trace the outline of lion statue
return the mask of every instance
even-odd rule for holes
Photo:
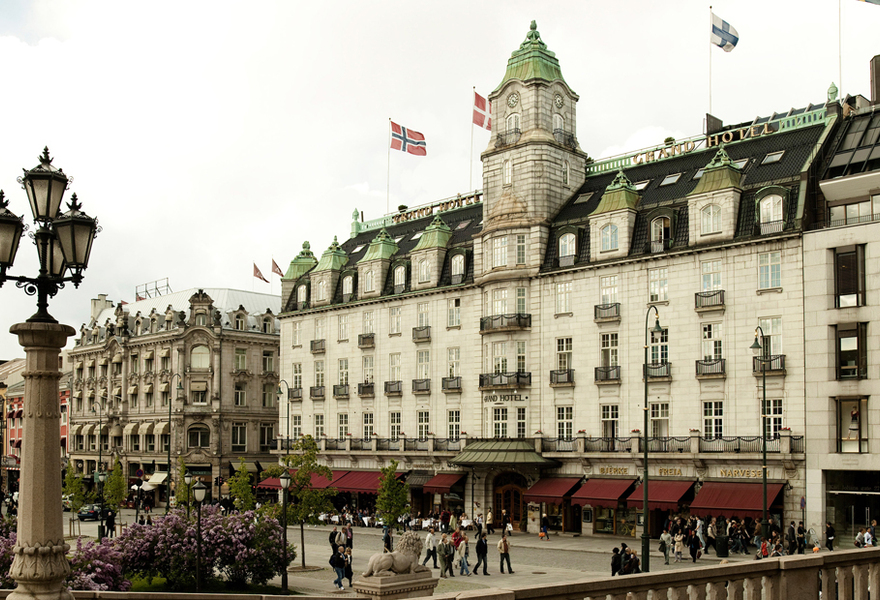
[[[364,577],[376,576],[380,577],[391,576],[397,574],[411,574],[431,570],[417,562],[424,544],[416,532],[410,531],[399,537],[396,551],[389,553],[377,553],[370,558],[367,570],[363,573]]]

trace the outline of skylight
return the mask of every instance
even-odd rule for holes
[[[412,236],[411,240],[417,240],[422,236],[424,232],[417,232]]]
[[[679,179],[683,173],[674,173],[676,174],[671,174],[664,177],[664,178],[659,185],[662,186],[670,185],[676,183]]]
[[[398,243],[406,236],[399,236],[395,238],[394,238],[396,243]]]
[[[646,188],[651,181],[652,180],[646,180],[644,181],[638,182],[634,184],[634,188],[637,190],[642,190]]]
[[[362,250],[365,246],[364,244],[360,245],[359,245],[352,250],[352,254],[356,253]]]
[[[784,151],[777,151],[779,152],[768,153],[764,158],[761,163],[763,165],[779,162],[784,154]]]
[[[750,159],[746,158],[747,159],[743,159],[736,161],[732,162],[738,169],[743,170],[748,163]]]
[[[458,224],[455,229],[458,230],[464,229],[466,227],[473,221],[471,220],[465,220]]]
[[[593,196],[594,192],[590,192],[579,195],[578,197],[574,202],[574,204],[580,204],[585,203]]]

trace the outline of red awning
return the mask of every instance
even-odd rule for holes
[[[682,498],[694,487],[696,481],[683,481],[649,480],[648,491],[648,505],[650,510],[679,510]],[[639,484],[627,499],[627,506],[631,508],[642,509],[644,497],[643,485]]]
[[[332,483],[350,471],[333,471],[331,481],[318,474],[311,473],[311,489],[325,489],[332,486]],[[261,489],[280,490],[281,488],[280,479],[276,477],[270,477],[259,483],[257,487]],[[291,471],[291,475],[295,474],[295,471]]]
[[[462,478],[466,477],[466,474],[456,473],[440,473],[431,478],[423,487],[423,493],[429,493],[442,494],[449,493],[452,487],[458,483]]]
[[[745,483],[705,482],[690,507],[691,514],[706,515],[713,515],[722,514],[726,516],[753,517],[761,516],[763,509],[763,492],[761,483]],[[773,506],[785,485],[778,483],[767,483],[767,490],[768,507]]]
[[[526,502],[540,503],[544,502],[552,504],[561,504],[562,500],[564,496],[570,496],[573,488],[581,482],[582,477],[559,477],[541,479],[532,486],[525,492],[523,497]]]
[[[280,479],[276,477],[271,477],[264,480],[257,485],[257,488],[260,489],[281,490]]]
[[[572,504],[612,507],[616,507],[621,499],[634,483],[634,480],[624,479],[589,479],[572,497]]]
[[[331,484],[340,491],[345,492],[371,493],[376,494],[380,486],[381,471],[351,471],[346,474],[336,481]],[[404,474],[399,472],[394,475],[399,478]]]
[[[21,418],[23,414],[23,410],[19,409],[20,410],[17,410],[15,414],[15,418]]]
[[[14,418],[15,414],[15,412],[14,410],[10,410],[7,415],[7,418]]]
[[[14,447],[17,448],[21,448],[22,442],[22,441],[23,440],[19,439],[15,441],[15,443]]]

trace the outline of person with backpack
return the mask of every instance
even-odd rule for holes
[[[345,571],[346,559],[344,553],[344,546],[340,546],[332,553],[329,563],[336,573],[336,578],[334,581],[334,586],[340,590],[344,590],[343,580],[345,577]]]

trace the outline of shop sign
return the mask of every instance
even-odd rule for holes
[[[393,223],[399,223],[428,216],[438,212],[438,213],[478,203],[482,200],[480,196],[475,195],[471,195],[466,197],[460,197],[436,203],[431,205],[401,213],[392,216]]]
[[[599,467],[599,474],[604,475],[629,475],[630,473],[629,467],[612,467]]]
[[[762,469],[726,469],[722,468],[719,471],[719,477],[736,478],[762,478]]]
[[[515,402],[524,401],[524,397],[520,394],[497,394],[493,395],[483,395],[483,403]]]
[[[658,468],[658,476],[682,476],[683,474],[681,468]]]

